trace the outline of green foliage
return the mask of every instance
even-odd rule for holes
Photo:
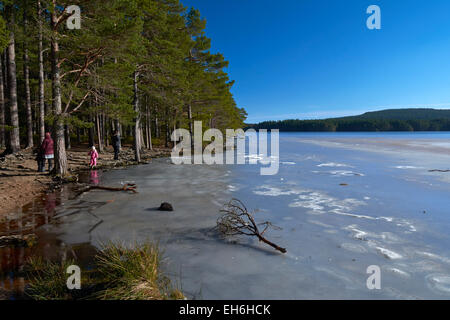
[[[8,41],[8,35],[7,31],[6,24],[5,20],[0,15],[0,50],[2,51],[7,47]]]
[[[107,283],[107,287],[95,296],[104,300],[149,300],[182,299],[183,295],[177,290],[172,288],[170,280],[161,274],[161,255],[157,246],[149,243],[145,243],[141,245],[135,244],[132,249],[122,244],[108,243],[96,258],[98,270],[102,277],[104,283]]]
[[[66,273],[68,267],[75,264],[75,262],[68,260],[61,263],[56,263],[48,261],[45,261],[41,258],[34,258],[29,260],[26,269],[27,276],[30,280],[26,290],[26,295],[35,300],[71,300],[79,298],[77,295],[85,293],[86,291],[82,292],[75,290],[69,290],[66,283],[69,275]],[[90,277],[90,273],[82,273],[81,283],[82,283],[87,287],[92,287],[93,280]]]
[[[158,120],[158,137],[164,142],[174,128],[188,128],[193,121],[202,120],[206,128],[214,127],[220,129],[243,127],[247,114],[243,108],[238,107],[231,92],[234,81],[230,80],[226,70],[229,64],[221,53],[211,52],[211,40],[205,34],[206,22],[198,10],[185,8],[179,0],[75,0],[68,2],[56,1],[56,7],[50,0],[41,0],[42,18],[38,15],[36,2],[31,0],[0,1],[0,48],[7,44],[10,30],[14,32],[15,40],[20,127],[25,138],[28,127],[24,124],[27,117],[25,87],[24,57],[27,52],[33,115],[33,121],[38,122],[39,94],[38,34],[42,23],[45,84],[44,97],[46,106],[52,106],[54,87],[52,63],[51,44],[58,42],[58,63],[60,79],[62,111],[57,118],[53,109],[47,108],[45,118],[47,128],[63,122],[70,128],[93,128],[95,139],[103,137],[119,124],[125,129],[133,126],[139,117],[143,128]],[[65,9],[69,5],[79,5],[81,12],[81,30],[69,30],[65,25],[69,16]],[[136,71],[138,75],[138,110],[134,109],[134,90],[133,75]],[[6,4],[16,21],[5,26]],[[51,21],[53,12],[60,23],[53,25]],[[94,122],[101,117],[99,126]]]

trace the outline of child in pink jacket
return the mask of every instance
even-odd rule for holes
[[[95,146],[92,146],[92,150],[87,154],[90,156],[90,167],[91,169],[95,168],[97,164],[98,154],[97,150],[96,150]]]

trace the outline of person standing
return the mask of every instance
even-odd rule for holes
[[[42,162],[40,167],[41,171],[42,173],[45,167],[45,161],[48,160],[48,169],[49,173],[53,168],[54,150],[54,142],[49,132],[48,131],[45,135],[45,139],[43,141],[41,145],[40,152],[44,155],[42,159]]]
[[[96,150],[95,146],[92,146],[92,148],[90,152],[88,154],[90,157],[90,168],[93,169],[95,168],[97,164],[98,154],[97,150]]]
[[[38,167],[38,172],[44,172],[45,162],[45,157],[44,150],[42,149],[40,145],[39,145],[37,149],[37,154],[36,159]]]
[[[119,156],[121,145],[121,141],[120,134],[118,130],[116,130],[112,138],[112,145],[114,149],[114,160],[119,160]]]

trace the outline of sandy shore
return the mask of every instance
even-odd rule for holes
[[[30,202],[36,197],[52,188],[54,184],[52,177],[47,173],[38,173],[35,157],[31,150],[24,150],[15,155],[10,155],[0,160],[0,218],[9,215],[14,215],[21,207]],[[134,156],[134,151],[128,147],[124,147],[121,153],[121,157],[119,161],[114,161],[112,147],[99,155],[99,164],[98,169],[136,164],[133,160]],[[79,146],[71,149],[68,153],[69,170],[74,173],[81,170],[87,170],[89,162],[87,154],[88,150],[88,146]],[[147,150],[142,153],[142,161],[147,161],[152,158],[167,155],[170,150],[163,148],[154,148],[154,151]]]

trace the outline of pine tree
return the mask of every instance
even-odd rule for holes
[[[32,117],[31,98],[30,79],[29,62],[28,45],[28,41],[27,36],[29,31],[28,22],[28,7],[29,5],[27,0],[23,0],[23,26],[25,35],[23,39],[23,63],[25,87],[26,122],[27,130],[27,137],[26,148],[33,148],[33,122]]]
[[[39,145],[44,140],[45,134],[45,90],[44,69],[43,46],[43,17],[41,1],[39,0],[37,2],[37,12],[38,34],[38,54],[39,76],[39,124],[38,122],[39,130]]]
[[[11,128],[8,133],[7,149],[7,153],[17,153],[20,149],[20,142],[19,119],[18,110],[17,87],[16,62],[15,43],[15,6],[11,3],[8,2],[5,7],[8,25],[9,37],[9,41],[7,49],[7,68],[8,72],[7,77],[8,81],[9,113],[9,124]]]
[[[139,161],[141,148],[153,148],[152,134],[158,143],[164,143],[169,146],[172,131],[179,127],[192,129],[193,120],[202,120],[205,127],[225,128],[242,126],[246,115],[244,110],[238,108],[230,91],[233,84],[224,70],[228,63],[221,54],[210,53],[210,39],[205,36],[206,22],[195,9],[188,10],[177,0],[74,0],[70,3],[81,7],[82,19],[82,30],[68,30],[64,25],[70,15],[66,10],[65,3],[54,0],[39,0],[33,9],[29,0],[3,1],[3,13],[8,22],[8,29],[2,28],[0,19],[0,48],[2,41],[2,29],[7,47],[3,61],[8,81],[3,83],[7,109],[0,106],[0,127],[8,129],[8,146],[14,145],[15,152],[20,149],[19,128],[27,133],[23,143],[32,146],[33,122],[41,143],[47,125],[51,125],[55,142],[55,174],[67,175],[66,147],[70,146],[70,131],[76,132],[79,141],[83,132],[88,134],[90,144],[98,143],[100,152],[109,144],[109,136],[113,130],[120,129],[125,137],[134,136],[135,159]],[[16,27],[15,16],[23,18],[22,27]],[[18,58],[19,74],[16,74],[15,57],[17,53]],[[9,125],[1,123],[3,112]],[[17,85],[22,94],[17,100]],[[49,53],[44,47],[48,43],[50,47]],[[46,81],[46,75],[50,75],[51,80]],[[19,124],[19,105],[21,120]]]

